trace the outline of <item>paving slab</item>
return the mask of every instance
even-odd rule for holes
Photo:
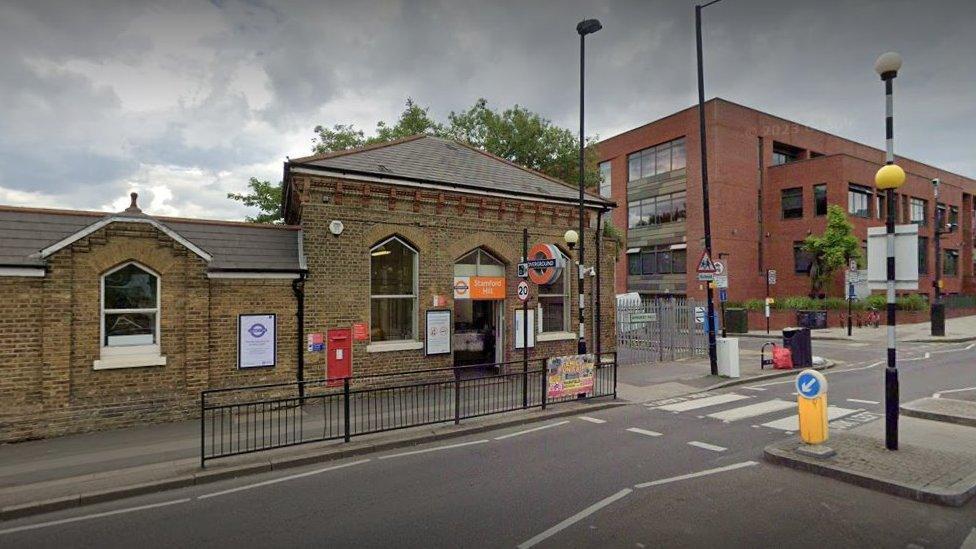
[[[910,402],[901,406],[902,415],[935,421],[950,423],[972,427],[976,427],[976,402],[956,399],[927,397]]]
[[[802,451],[803,444],[796,436],[767,446],[764,450],[764,457],[767,461],[919,501],[957,507],[963,505],[976,494],[976,429],[912,418],[903,418],[900,424],[899,450],[893,451],[886,450],[883,433],[884,421],[877,421],[846,432],[833,432],[825,444],[836,452],[832,457],[813,457]]]

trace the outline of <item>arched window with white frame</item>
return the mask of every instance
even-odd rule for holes
[[[371,341],[376,342],[417,340],[417,335],[418,253],[414,248],[398,237],[393,236],[372,247],[370,251],[370,323]]]
[[[162,364],[166,361],[160,356],[160,275],[135,262],[127,262],[108,271],[101,278],[101,360],[96,361],[96,368],[141,366]],[[124,362],[114,360],[121,357],[126,358]],[[140,355],[142,360],[131,360]]]

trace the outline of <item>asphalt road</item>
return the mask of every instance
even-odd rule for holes
[[[791,435],[782,421],[793,412],[776,401],[793,401],[791,379],[755,383],[651,406],[634,405],[442,442],[305,468],[255,476],[0,523],[0,546],[9,547],[351,546],[446,547],[753,547],[757,546],[840,547],[959,547],[970,534],[976,543],[976,501],[958,510],[918,503],[761,462],[763,446]],[[838,342],[815,342],[816,353],[844,361],[828,373],[830,404],[852,411],[840,419],[853,424],[879,420],[883,411],[883,349]],[[976,386],[976,350],[968,345],[902,345],[900,369],[904,401],[946,390]]]

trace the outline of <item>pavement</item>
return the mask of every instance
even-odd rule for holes
[[[902,342],[933,343],[955,343],[976,341],[976,316],[966,316],[946,320],[946,336],[931,336],[931,324],[927,322],[908,324],[898,324],[896,328],[898,341]],[[884,343],[886,339],[886,328],[883,324],[877,328],[865,327],[852,329],[852,335],[848,337],[846,328],[839,327],[811,330],[811,339],[825,341],[842,341]],[[730,334],[730,336],[739,337],[757,338],[777,341],[781,340],[781,331],[772,330],[769,335],[763,330],[754,330],[744,334]]]

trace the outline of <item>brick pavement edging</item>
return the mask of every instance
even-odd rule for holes
[[[0,511],[0,521],[10,520],[50,512],[169,490],[211,483],[232,478],[318,463],[459,437],[561,417],[625,406],[632,403],[618,400],[566,403],[555,409],[515,412],[482,418],[479,423],[436,426],[432,428],[416,428],[422,433],[411,433],[407,430],[384,434],[379,440],[364,439],[344,444],[323,443],[272,450],[261,456],[254,454],[223,460],[202,470],[193,466],[197,472],[177,474],[170,478],[148,482],[135,482],[108,489],[71,493],[64,496],[4,506]],[[180,461],[188,465],[200,463],[197,458]],[[0,498],[5,490],[0,489]]]
[[[911,417],[972,427],[976,427],[976,402],[957,400],[949,398],[940,398],[926,397],[901,405],[900,409],[902,415]]]
[[[901,444],[897,453],[884,450],[882,441],[869,437],[847,433],[840,433],[832,436],[826,445],[838,451],[835,457],[822,459],[805,455],[797,451],[800,442],[793,438],[766,446],[763,453],[764,459],[771,463],[824,476],[863,487],[923,502],[955,507],[960,507],[976,494],[976,457]]]

